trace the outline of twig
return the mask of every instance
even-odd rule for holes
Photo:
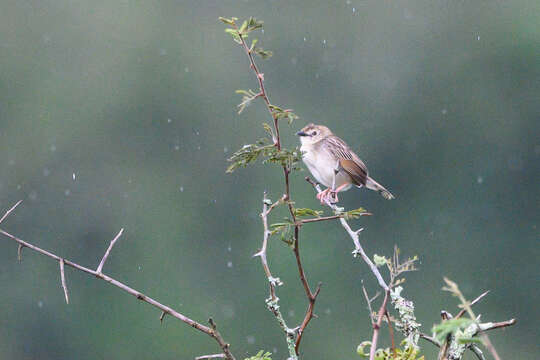
[[[374,323],[374,316],[371,304],[380,294],[378,291],[374,297],[370,299],[364,285],[362,280],[362,287],[363,293],[367,303],[369,313],[370,323],[371,321],[373,327]]]
[[[470,345],[469,350],[475,354],[479,360],[486,360],[486,359],[483,353],[479,347],[477,345],[471,344],[471,347]]]
[[[392,325],[391,321],[390,316],[387,310],[385,312],[385,317],[386,315],[388,325],[389,333],[391,339],[391,343],[393,356],[394,360],[397,356],[397,354],[395,344],[394,334]]]
[[[15,204],[7,211],[6,212],[0,219],[0,224],[4,221],[15,208],[19,206],[22,201],[23,200],[20,200]]]
[[[339,219],[342,225],[348,233],[352,239],[355,246],[355,250],[353,252],[354,255],[360,254],[365,262],[366,262],[377,279],[378,283],[386,292],[390,289],[384,280],[378,269],[373,263],[370,258],[366,255],[359,241],[359,234],[362,230],[353,231],[345,218],[341,217]],[[308,177],[304,179],[311,184],[318,193],[322,192],[320,186]],[[339,208],[335,205],[326,200],[326,204],[334,211],[339,213]]]
[[[68,291],[66,284],[64,268],[64,259],[60,259],[59,263],[60,267],[61,280],[61,284],[63,288],[65,297],[66,303],[69,304],[69,300]]]
[[[375,360],[375,353],[377,349],[377,345],[379,333],[380,328],[382,323],[382,319],[387,310],[386,311],[386,307],[388,300],[390,291],[386,289],[384,299],[378,312],[377,321],[373,326],[373,332],[370,350],[370,355],[369,360]]]
[[[486,291],[480,295],[470,303],[470,306],[472,306],[476,304],[478,302],[490,292],[490,290],[488,290]],[[463,316],[467,310],[464,307],[456,316],[456,318],[459,318]]]
[[[299,243],[298,238],[299,226],[295,226],[295,239],[294,246],[293,250],[295,255],[299,272],[300,279],[306,293],[309,302],[304,319],[298,330],[298,335],[296,339],[295,346],[296,354],[299,355],[299,346],[305,329],[313,317],[314,316],[313,312],[316,300],[317,297],[321,289],[321,283],[319,282],[314,292],[312,292],[309,285],[301,262],[299,250]]]
[[[22,260],[22,250],[24,246],[20,244],[18,246],[18,258],[19,264]]]
[[[119,232],[111,242],[102,259],[96,271],[98,273],[102,273],[102,270],[105,263],[112,249],[116,242],[122,234],[124,229],[122,228]]]
[[[146,295],[111,277],[99,272],[62,258],[57,255],[23,240],[1,229],[0,234],[1,234],[13,240],[19,244],[45,256],[49,257],[57,261],[62,261],[65,265],[94,276],[132,295],[138,299],[151,305],[161,310],[185,323],[194,328],[212,337],[219,345],[225,355],[226,360],[236,360],[229,348],[230,344],[226,343],[217,329],[208,327],[184,315]],[[7,217],[4,214],[3,218]]]
[[[205,355],[196,357],[195,360],[215,359],[220,358],[225,358],[225,354],[221,353],[219,354]]]
[[[252,257],[260,257],[262,265],[269,283],[270,291],[270,297],[274,302],[277,298],[275,292],[275,287],[282,284],[279,278],[274,278],[271,273],[270,269],[268,265],[267,258],[266,254],[267,250],[268,239],[271,233],[268,226],[268,221],[267,217],[271,209],[268,205],[268,200],[266,191],[263,196],[263,209],[261,215],[262,220],[264,229],[262,248]]]
[[[160,323],[163,323],[163,321],[167,313],[164,311],[162,311],[160,315],[160,319],[159,317]]]

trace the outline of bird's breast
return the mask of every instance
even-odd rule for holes
[[[335,182],[333,185],[334,179],[335,169],[337,169],[339,164],[337,159],[327,152],[323,150],[316,150],[312,147],[303,145],[300,149],[303,153],[303,160],[307,167],[318,182],[328,187],[332,187],[334,185],[337,187],[345,183],[350,183],[351,181],[349,176],[341,171],[336,175]]]

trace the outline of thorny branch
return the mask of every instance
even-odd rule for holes
[[[0,228],[0,234],[1,234],[13,240],[19,244],[19,255],[21,247],[25,247],[59,262],[60,266],[61,281],[67,303],[69,301],[64,271],[64,265],[94,276],[134,296],[139,300],[147,303],[161,310],[165,313],[176,318],[194,328],[212,337],[218,344],[222,350],[227,360],[236,360],[230,350],[230,345],[225,341],[212,320],[210,320],[211,327],[205,326],[148,296],[109,276],[102,273],[101,270],[110,250],[122,232],[120,232],[110,245],[97,270],[93,270],[63,258],[57,255],[21,239]],[[7,217],[21,202],[20,200],[1,217],[0,222],[4,221]]]
[[[314,315],[313,312],[316,300],[319,293],[321,284],[318,284],[314,292],[312,291],[307,280],[305,272],[302,265],[299,247],[299,234],[302,223],[297,221],[290,195],[289,175],[291,170],[285,163],[282,167],[284,178],[285,188],[285,192],[281,200],[287,204],[292,219],[294,224],[294,235],[293,239],[294,245],[293,249],[298,269],[301,282],[305,290],[308,301],[309,302],[304,319],[298,328],[294,346],[296,355],[299,355],[299,348],[303,333],[305,329]],[[274,132],[273,136],[274,146],[281,151],[281,143],[279,127],[279,117],[274,111],[264,85],[264,74],[260,72],[255,62],[253,55],[253,50],[248,46],[242,33],[239,31],[238,36],[239,42],[249,59],[250,67],[256,75],[259,87],[259,91],[253,98],[260,97],[262,98],[273,120]],[[270,294],[272,303],[277,303],[278,299],[275,294],[275,286],[280,284],[279,279],[272,277],[266,258],[266,249],[270,233],[267,222],[267,217],[273,206],[268,207],[266,203],[267,201],[265,193],[262,218],[263,216],[264,235],[262,248],[255,256],[261,257],[261,261],[266,275],[270,283]],[[234,29],[239,30],[238,26],[233,21],[231,25]],[[271,311],[277,316],[277,312]]]

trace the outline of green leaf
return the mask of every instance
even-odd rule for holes
[[[375,265],[378,267],[384,266],[384,265],[388,264],[388,260],[389,261],[386,257],[377,255],[378,254],[374,254],[373,256]]]
[[[269,357],[272,355],[270,352],[264,352],[264,350],[262,350],[258,352],[257,355],[247,358],[244,359],[246,360],[273,360]]]
[[[458,331],[460,331],[466,328],[473,323],[473,319],[463,318],[456,318],[452,319],[446,320],[438,324],[433,327],[433,331],[437,340],[441,342],[445,341],[448,335],[454,335]]]
[[[243,95],[242,98],[242,102],[236,106],[239,108],[238,114],[241,114],[246,107],[255,99],[260,95],[260,93],[256,93],[252,90],[250,89],[248,90],[236,90],[235,92]]]
[[[262,59],[266,59],[272,56],[273,54],[273,52],[269,50],[264,50],[263,48],[255,47],[251,51],[260,56],[261,56]]]
[[[323,212],[324,211],[317,211],[312,209],[306,208],[295,208],[294,211],[295,216],[299,217],[308,216],[313,216],[320,217]]]
[[[362,216],[367,214],[367,212],[366,210],[362,208],[357,208],[359,209],[350,210],[342,213],[345,219],[349,220],[350,219],[357,219],[361,217]]]
[[[233,21],[237,19],[238,18],[233,18],[229,19],[224,17],[219,17],[219,21],[220,19],[223,23],[233,26],[235,25],[235,21]]]
[[[238,33],[244,35],[245,32],[247,28],[248,24],[248,22],[246,21],[244,21],[241,26],[239,30],[238,29]]]

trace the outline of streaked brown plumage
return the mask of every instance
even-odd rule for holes
[[[346,191],[353,185],[359,187],[365,186],[367,188],[379,192],[386,199],[394,199],[393,195],[369,176],[367,168],[363,161],[354,153],[344,141],[332,133],[326,126],[309,124],[296,134],[300,136],[302,145],[303,159],[310,171],[317,180],[328,188],[317,197],[323,202],[330,191],[331,192],[336,194],[340,191]]]

